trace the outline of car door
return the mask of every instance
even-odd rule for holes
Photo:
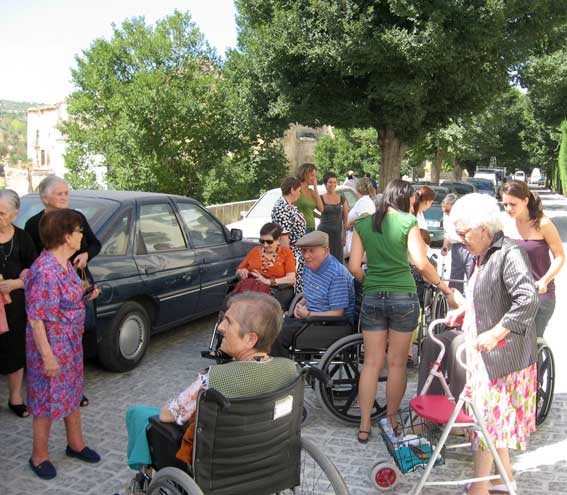
[[[236,267],[243,257],[237,243],[229,243],[226,238],[225,229],[219,221],[198,204],[190,202],[176,201],[177,206],[181,217],[187,230],[191,244],[199,255],[201,263],[201,290],[198,308],[199,313],[208,313],[219,309],[226,295],[229,280],[234,278]]]
[[[152,297],[158,304],[158,312],[154,326],[172,325],[190,319],[194,312],[199,299],[200,283],[199,258],[195,251],[189,248],[188,241],[181,227],[172,203],[167,199],[138,200],[138,222],[135,257],[143,282],[147,287]]]

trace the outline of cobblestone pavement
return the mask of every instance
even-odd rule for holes
[[[119,374],[109,373],[92,364],[87,364],[85,374],[85,391],[92,404],[82,410],[84,430],[88,445],[98,450],[103,460],[94,467],[64,456],[65,436],[62,420],[54,424],[50,442],[51,458],[58,470],[57,478],[50,481],[39,480],[31,471],[27,463],[31,450],[31,419],[19,419],[7,410],[6,379],[0,376],[0,495],[27,495],[34,494],[57,495],[111,495],[116,492],[124,493],[124,486],[133,474],[126,466],[126,448],[127,438],[124,422],[125,409],[132,404],[160,405],[181,390],[207,362],[199,357],[199,351],[207,346],[214,318],[206,318],[188,326],[153,337],[148,353],[139,367],[129,373]],[[513,455],[513,462],[521,495],[543,493],[550,495],[567,494],[567,365],[563,359],[562,327],[567,315],[566,305],[561,304],[567,293],[567,270],[563,270],[558,283],[558,304],[546,336],[555,351],[557,363],[556,394],[552,410],[546,422],[531,438],[527,452]],[[367,445],[359,445],[355,438],[356,428],[333,419],[319,407],[314,393],[308,390],[305,395],[311,413],[303,433],[316,441],[333,460],[344,477],[353,495],[366,495],[378,493],[369,480],[369,470],[377,460],[389,458],[384,446],[376,432]],[[434,478],[444,480],[471,476],[471,458],[467,451],[457,455],[450,454],[445,465],[435,469]],[[558,195],[544,194],[544,204],[560,230],[563,240],[567,240],[567,201]],[[420,474],[405,476],[393,493],[407,494]],[[429,488],[424,493],[444,495],[463,493],[458,487]],[[410,370],[407,399],[415,392],[416,374]]]

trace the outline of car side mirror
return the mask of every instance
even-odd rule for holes
[[[241,229],[233,228],[230,231],[230,241],[233,242],[239,241],[242,240],[243,236],[243,233]]]

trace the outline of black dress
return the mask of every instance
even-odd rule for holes
[[[24,292],[23,288],[10,292],[12,303],[5,305],[5,309],[9,328],[8,332],[0,335],[0,374],[7,374],[15,372],[25,366],[25,337],[26,319]],[[18,278],[22,270],[29,268],[37,256],[34,244],[29,234],[16,226],[11,242],[0,244],[0,272],[5,280]]]

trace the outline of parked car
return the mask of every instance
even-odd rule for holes
[[[475,186],[477,192],[482,194],[486,194],[493,197],[496,197],[496,192],[492,180],[473,177],[467,178],[467,182]]]
[[[431,237],[431,244],[433,247],[437,247],[441,245],[444,237],[443,222],[443,213],[441,205],[443,200],[450,191],[446,187],[422,183],[412,183],[412,186],[416,189],[423,185],[426,185],[432,189],[436,194],[432,206],[424,212],[424,216],[427,223],[428,231]]]
[[[171,328],[219,310],[225,296],[228,283],[235,275],[236,267],[254,244],[242,240],[242,232],[237,229],[229,230],[197,201],[185,197],[153,193],[118,191],[71,191],[69,206],[82,212],[102,244],[101,253],[88,263],[95,282],[102,291],[96,302],[97,323],[96,348],[99,360],[105,368],[114,371],[126,371],[135,367],[146,353],[151,334]],[[16,225],[23,227],[27,219],[44,208],[38,195],[32,194],[23,197]]]
[[[449,181],[445,181],[440,184],[449,190],[449,192],[455,194],[460,197],[471,193],[476,192],[476,187],[471,183],[461,182],[457,181],[453,182]]]
[[[516,170],[514,173],[514,180],[526,181],[526,175],[524,171],[520,170]]]
[[[241,212],[243,219],[226,225],[230,229],[234,228],[242,230],[244,238],[257,240],[259,237],[259,231],[264,224],[271,221],[271,212],[274,205],[277,200],[281,195],[281,189],[277,188],[265,192],[247,212]],[[337,186],[337,192],[343,195],[350,208],[352,208],[358,199],[358,195],[355,190],[348,186]],[[318,190],[321,195],[327,191],[323,185],[319,185]],[[316,225],[318,225],[318,219],[316,218]]]

